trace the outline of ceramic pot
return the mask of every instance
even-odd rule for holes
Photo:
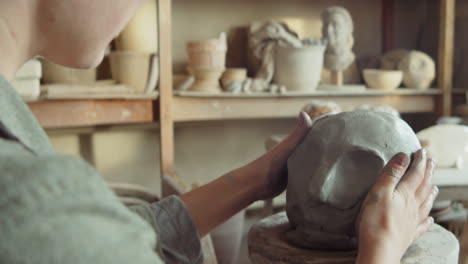
[[[230,86],[232,86],[235,82],[236,86],[238,82],[241,86],[242,84],[247,78],[247,69],[243,68],[229,68],[224,71],[224,72],[221,77],[221,82],[223,90],[227,91],[231,91]]]
[[[96,68],[83,70],[81,69],[75,69],[62,66],[49,61],[45,59],[42,59],[42,71],[43,69],[42,81],[47,84],[57,83],[60,84],[94,84],[96,81]]]
[[[323,67],[323,62],[325,49],[325,45],[312,45],[299,48],[289,47],[285,47],[277,45],[275,49],[275,67],[274,82],[281,85],[284,85],[288,91],[311,91],[316,90],[320,80]]]
[[[217,93],[221,91],[221,86],[220,88],[219,80],[224,71],[224,68],[194,68],[189,70],[191,74],[195,77],[195,81],[189,90],[194,91],[200,92]]]
[[[245,215],[245,209],[232,217],[224,223],[215,229],[210,233],[217,258],[219,264],[233,264],[238,263],[237,260],[239,252],[243,234]]]
[[[403,71],[393,70],[367,69],[365,69],[363,72],[364,79],[369,89],[389,90],[393,90],[399,87],[402,81],[403,77]]]
[[[157,4],[156,0],[146,0],[142,6],[137,11],[133,17],[116,40],[116,44],[117,50],[153,53],[158,53],[158,37]]]
[[[118,82],[124,84],[138,93],[144,93],[153,90],[156,86],[159,72],[158,69],[158,60],[156,55],[154,54],[142,52],[132,52],[116,51],[118,52],[113,52],[109,55],[111,67],[112,78]]]
[[[221,79],[222,83],[233,81],[245,81],[247,77],[247,69],[243,68],[227,68],[222,75]]]

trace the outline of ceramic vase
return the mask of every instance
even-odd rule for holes
[[[116,46],[117,50],[152,53],[158,53],[158,37],[157,4],[156,0],[146,0],[141,7],[140,7],[116,40]]]

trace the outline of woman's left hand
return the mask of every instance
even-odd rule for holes
[[[312,121],[309,115],[302,111],[299,116],[297,125],[293,131],[289,134],[287,138],[264,155],[247,165],[246,168],[252,172],[249,174],[256,178],[251,180],[256,186],[255,200],[263,200],[272,198],[280,194],[285,190],[287,183],[287,161],[290,156],[298,145],[300,144],[312,125]]]

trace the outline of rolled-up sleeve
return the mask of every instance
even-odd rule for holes
[[[177,196],[170,196],[156,203],[150,205],[152,211],[155,217],[159,231],[159,238],[160,244],[166,263],[191,264],[195,264],[202,263],[203,257],[200,239],[196,227],[192,218],[184,204]]]

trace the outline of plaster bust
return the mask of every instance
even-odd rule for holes
[[[352,50],[354,42],[353,32],[354,28],[352,19],[350,14],[344,7],[328,7],[322,14],[322,23],[323,21],[322,32],[323,37],[327,42],[327,47],[324,59],[324,64],[326,68],[332,71],[343,71],[348,68],[355,58],[355,55]]]
[[[413,153],[420,149],[420,144],[412,129],[401,119],[395,116],[384,112],[368,110],[356,110],[356,111],[324,116],[317,120],[303,141],[288,160],[288,180],[286,210],[292,229],[287,235],[287,239],[297,246],[306,248],[319,249],[350,250],[355,249],[357,242],[355,227],[355,222],[364,199],[370,189],[375,183],[384,165],[398,152]]]

